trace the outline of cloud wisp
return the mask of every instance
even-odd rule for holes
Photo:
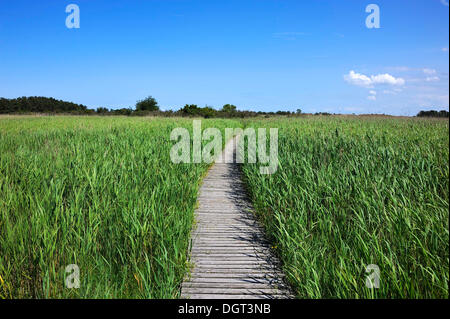
[[[426,75],[425,81],[428,82],[437,82],[441,79],[437,76],[437,71],[433,69],[425,68],[422,70],[425,75]]]
[[[380,84],[398,86],[402,86],[405,84],[405,80],[402,78],[397,78],[387,73],[383,74],[373,75],[368,76],[363,74],[357,73],[355,71],[351,70],[348,74],[344,75],[344,79],[350,84],[367,88],[372,88],[376,85]]]
[[[436,74],[436,70],[427,68],[425,68],[422,70],[425,74],[430,75],[434,75]]]
[[[272,35],[274,38],[286,40],[296,40],[300,37],[308,35],[308,33],[302,32],[276,32],[278,33],[273,33]]]

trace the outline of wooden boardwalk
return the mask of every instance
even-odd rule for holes
[[[261,226],[254,218],[251,206],[246,197],[243,185],[241,181],[238,164],[225,164],[231,163],[235,153],[237,137],[226,145],[222,156],[226,163],[215,163],[210,169],[202,184],[198,198],[199,206],[195,211],[196,219],[196,224],[192,234],[191,253],[192,272],[182,285],[181,297],[193,299],[262,299],[291,298],[289,291],[283,282],[283,276],[278,267],[278,261],[271,252],[270,245],[265,239]]]

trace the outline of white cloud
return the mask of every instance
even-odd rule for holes
[[[372,85],[372,81],[368,76],[354,72],[352,69],[347,75],[344,75],[344,79],[348,82],[355,85],[360,86],[367,87],[371,87]]]
[[[400,88],[392,88],[394,89],[387,90],[383,90],[383,93],[386,94],[391,94],[396,95],[401,92],[404,91]]]
[[[433,75],[436,74],[436,70],[427,68],[425,68],[422,70],[425,74],[429,75]]]
[[[426,77],[426,81],[429,82],[436,82],[440,80],[440,78],[436,76],[432,76],[430,77]]]
[[[375,101],[376,100],[376,96],[377,92],[374,90],[370,90],[369,93],[370,94],[367,98],[367,99]]]
[[[449,1],[447,0],[441,0],[441,2],[443,5],[448,7],[449,5]]]
[[[385,84],[390,85],[401,86],[405,84],[405,80],[402,78],[396,78],[389,74],[381,74],[368,76],[363,74],[356,73],[355,71],[351,70],[348,74],[344,75],[344,79],[351,84],[368,88],[371,88],[378,84]]]
[[[440,80],[440,78],[436,75],[437,73],[438,72],[434,69],[425,68],[421,70],[424,71],[422,72],[428,76],[425,79],[426,82],[436,82]]]
[[[441,79],[437,76],[436,75],[437,73],[435,69],[424,68],[422,71],[424,71],[422,72],[428,76],[425,79],[426,82],[436,82],[440,80]]]
[[[441,49],[443,52],[449,52],[449,48],[445,47]]]
[[[375,76],[371,76],[371,78],[374,84],[384,84],[395,85],[399,85],[401,86],[405,84],[405,80],[402,78],[395,78],[395,77],[391,75],[386,73],[387,74],[380,74]]]
[[[431,106],[439,108],[448,108],[449,106],[449,95],[444,93],[445,94],[440,94],[437,92],[433,93],[423,93],[416,95],[416,98],[419,103],[425,106]]]

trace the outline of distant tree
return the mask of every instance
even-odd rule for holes
[[[199,109],[197,105],[193,104],[187,104],[179,111],[181,112],[185,115],[198,115],[199,111]]]
[[[277,111],[276,114],[279,115],[289,115],[292,113],[289,111]]]
[[[443,117],[441,118],[447,117],[448,119],[449,115],[449,112],[444,110],[439,111],[433,110],[429,110],[431,111],[420,111],[417,115],[417,117]]]
[[[139,100],[136,104],[136,110],[139,111],[158,111],[159,109],[158,103],[157,103],[156,99],[151,96],[150,96],[143,100]]]
[[[96,110],[97,113],[100,114],[104,114],[109,112],[109,110],[107,108],[103,107],[98,107]]]
[[[211,118],[216,117],[217,113],[218,112],[214,109],[210,107],[206,106],[207,107],[201,108],[201,110],[200,115],[204,117],[205,118]]]
[[[297,114],[301,114],[302,112],[302,110],[301,109],[297,109],[296,112]]]
[[[20,97],[15,99],[10,99],[0,98],[0,113],[22,113],[26,112],[47,113],[65,113],[84,114],[88,113],[87,107],[83,105],[54,99],[55,98],[39,97]]]
[[[313,115],[322,115],[327,116],[332,115],[330,113],[326,112],[317,112]]]
[[[223,106],[222,109],[223,112],[227,112],[231,113],[236,111],[237,107],[235,105],[227,104]]]
[[[112,110],[113,115],[125,115],[127,116],[132,114],[133,110],[130,108],[122,108],[120,109]]]
[[[201,108],[194,104],[189,105],[187,104],[177,112],[179,113],[183,116],[196,116],[200,117],[209,118],[217,117],[219,113],[219,112],[211,107],[207,106]]]

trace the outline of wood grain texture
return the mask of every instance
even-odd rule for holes
[[[192,271],[182,285],[181,298],[202,299],[264,299],[293,298],[283,280],[283,275],[279,269],[279,262],[271,251],[270,244],[266,239],[261,226],[254,217],[252,210],[252,206],[248,200],[244,189],[238,164],[232,163],[215,163],[210,169],[201,186],[198,198],[199,205],[195,212],[196,224],[192,232],[191,253],[190,261],[193,265]],[[235,156],[237,137],[226,144],[222,156],[229,162]]]

